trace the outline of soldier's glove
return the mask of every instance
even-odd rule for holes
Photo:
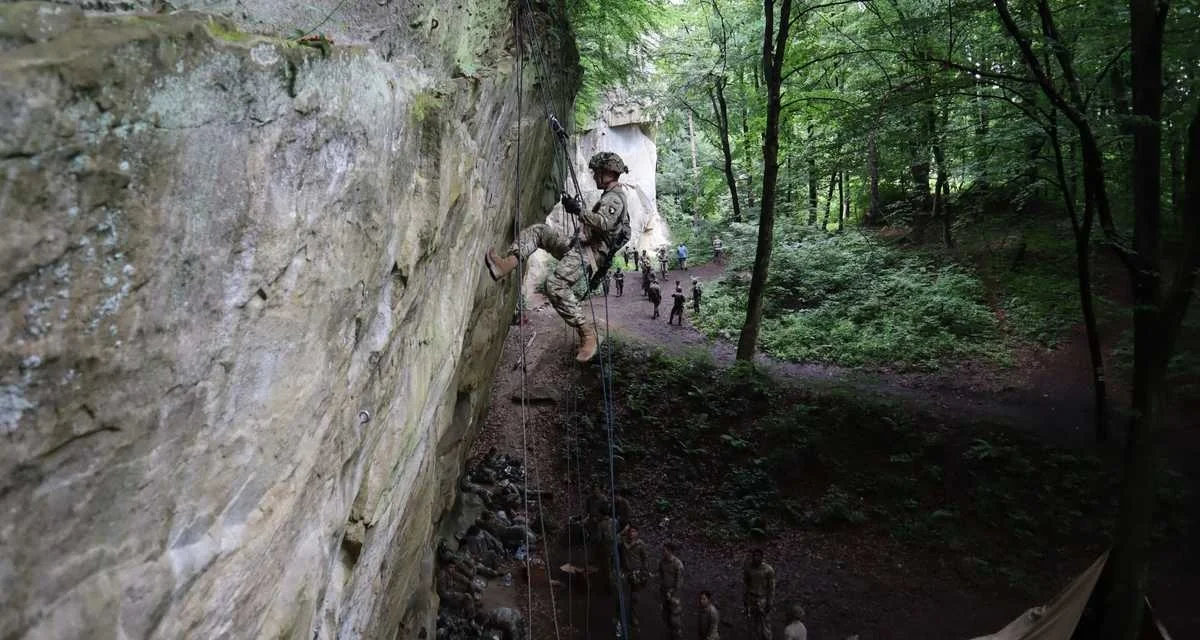
[[[579,214],[582,210],[582,203],[580,199],[576,197],[573,197],[565,193],[562,193],[561,202],[565,211],[570,214]]]

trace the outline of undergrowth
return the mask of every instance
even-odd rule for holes
[[[953,265],[937,265],[927,258],[906,253],[858,232],[830,235],[803,228],[787,230],[773,252],[765,299],[760,341],[763,350],[776,358],[800,361],[817,361],[848,365],[884,365],[902,368],[934,369],[951,360],[983,358],[1006,363],[1007,353],[994,313],[988,308],[982,283],[968,271]],[[744,321],[753,251],[746,241],[740,241],[724,280],[710,290],[697,325],[710,335],[731,338],[738,334]]]
[[[617,447],[623,473],[637,475],[639,488],[659,513],[702,525],[710,536],[727,539],[769,536],[794,528],[884,536],[904,546],[952,554],[981,575],[1021,582],[1022,566],[1068,549],[1097,548],[1105,544],[1115,510],[1116,461],[1102,459],[1090,452],[1053,448],[1016,433],[983,425],[948,425],[873,398],[842,392],[812,394],[780,384],[759,367],[745,363],[719,368],[706,352],[678,358],[638,345],[616,344],[613,360],[619,431]],[[1185,494],[1181,477],[1163,469],[1157,514],[1182,514]],[[596,428],[587,436],[598,461],[605,445],[604,430]],[[1184,523],[1179,517],[1162,521],[1158,535],[1181,532]],[[650,476],[673,479],[661,485],[648,484]],[[589,424],[603,424],[602,420],[586,417]]]

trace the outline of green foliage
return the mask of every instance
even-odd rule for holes
[[[951,359],[1003,353],[995,318],[984,302],[984,290],[976,277],[955,266],[936,266],[927,261],[901,252],[861,234],[828,235],[797,230],[774,250],[767,288],[761,341],[764,351],[782,359],[830,362],[849,365],[878,364],[906,367],[934,368]],[[735,274],[711,289],[699,325],[711,335],[733,336],[744,319],[747,282],[736,274],[749,266],[750,252],[740,252],[732,268]]]
[[[986,425],[959,424],[953,427],[869,397],[844,392],[810,395],[784,386],[750,363],[721,369],[703,352],[676,358],[642,345],[619,343],[613,355],[617,404],[626,407],[619,419],[619,448],[628,470],[672,479],[651,488],[655,511],[675,513],[686,503],[689,518],[707,520],[709,533],[719,539],[769,535],[787,526],[853,530],[864,535],[881,535],[914,547],[975,553],[986,565],[974,573],[1007,581],[1020,572],[1020,562],[1035,561],[1060,545],[1102,544],[1113,523],[1117,476],[1110,472],[1111,463],[1090,452],[1062,450]],[[1163,513],[1186,514],[1186,478],[1164,470],[1159,479],[1159,507]],[[1162,525],[1159,536],[1182,532],[1187,524],[1179,517]],[[605,447],[602,430],[586,428],[598,453]],[[706,500],[696,503],[693,486],[704,486]]]
[[[630,79],[645,72],[650,56],[648,44],[663,17],[662,0],[638,0],[616,3],[599,0],[570,0],[566,5],[570,22],[575,32],[583,74],[581,87],[575,103],[575,121],[581,123],[589,121],[593,118],[603,92],[626,86]]]

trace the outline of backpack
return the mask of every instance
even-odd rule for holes
[[[589,278],[589,290],[597,289],[618,253],[628,242],[631,236],[631,228],[627,200],[622,187],[619,185],[610,190],[620,198],[622,205],[622,212],[618,218],[615,226],[610,233],[607,245],[608,253],[597,255],[597,269]],[[592,209],[593,213],[599,213],[600,201],[598,200]]]

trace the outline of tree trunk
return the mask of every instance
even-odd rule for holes
[[[837,230],[839,233],[842,231],[847,213],[847,203],[844,190],[845,172],[841,171],[838,175],[838,199],[839,207],[838,226]]]
[[[732,211],[731,220],[735,222],[741,222],[743,218],[741,209],[733,164],[733,154],[730,141],[730,133],[727,104],[724,94],[725,79],[721,77],[716,77],[710,90],[710,97],[714,110],[723,158],[723,169],[730,194]]]
[[[701,196],[695,132],[692,113],[688,111],[688,131],[690,142],[692,166],[693,186],[693,195],[692,214],[693,226],[695,226],[700,215],[700,208]]]
[[[751,151],[753,145],[748,124],[748,108],[746,96],[747,92],[743,74],[739,71],[739,80],[742,96],[740,103],[741,127],[741,146],[744,157],[744,168],[746,176],[746,189],[747,207],[755,207],[754,182],[753,176],[756,172]]]
[[[947,201],[948,191],[948,176],[945,166],[945,158],[943,148],[939,140],[935,139],[933,149],[936,166],[936,176],[934,194],[934,204],[935,216],[940,217],[942,223],[943,241],[947,247],[954,247],[951,228],[952,220]]]
[[[1178,219],[1183,219],[1183,212],[1181,206],[1183,191],[1183,136],[1179,134],[1178,130],[1174,130],[1169,138],[1170,187],[1170,192],[1172,211],[1173,216]]]
[[[1132,172],[1135,264],[1141,268],[1131,269],[1134,298],[1134,343],[1133,406],[1125,450],[1126,474],[1121,492],[1121,503],[1113,551],[1109,561],[1112,579],[1106,600],[1102,627],[1110,640],[1137,640],[1143,619],[1152,526],[1152,507],[1155,500],[1155,438],[1161,425],[1163,383],[1169,352],[1167,328],[1164,324],[1159,268],[1159,249],[1161,230],[1160,182],[1161,172],[1162,19],[1158,0],[1131,0],[1130,5],[1133,145]]]
[[[877,129],[873,127],[868,135],[868,155],[867,159],[869,180],[869,203],[866,215],[863,221],[863,226],[880,226],[883,218],[881,201],[879,191],[879,161],[877,143]]]
[[[781,0],[777,39],[773,40],[774,0],[764,0],[763,75],[767,90],[766,113],[767,117],[763,146],[763,172],[758,235],[754,267],[748,295],[746,319],[739,338],[736,357],[740,361],[751,361],[755,354],[763,310],[763,301],[773,245],[773,233],[778,173],[778,144],[781,110],[781,89],[786,48],[790,23],[791,0]]]
[[[836,187],[837,180],[839,173],[839,169],[835,168],[831,175],[821,224],[821,229],[827,232],[832,207],[834,191]]]
[[[817,221],[817,160],[816,153],[812,147],[812,125],[809,125],[809,225],[816,225]]]
[[[986,142],[989,130],[989,114],[987,108],[988,101],[985,97],[984,92],[987,84],[982,77],[976,80],[976,105],[977,113],[974,131],[974,146],[976,169],[976,178],[981,187],[986,187],[990,182],[988,150]],[[985,57],[981,59],[989,59]]]
[[[1054,155],[1056,172],[1066,208],[1071,222],[1075,245],[1077,272],[1077,281],[1092,371],[1094,423],[1095,436],[1098,443],[1106,442],[1109,436],[1107,396],[1103,357],[1094,306],[1094,299],[1090,269],[1090,240],[1095,214],[1091,199],[1086,203],[1082,222],[1077,216],[1075,193],[1068,180],[1056,120],[1052,119],[1047,131]]]

